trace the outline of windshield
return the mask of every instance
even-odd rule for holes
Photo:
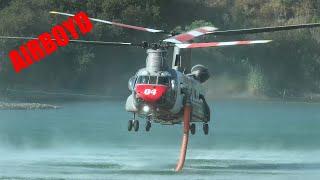
[[[149,76],[139,76],[137,82],[139,84],[148,84],[149,80]]]
[[[169,86],[170,79],[168,78],[170,77],[165,77],[149,76],[139,76],[137,80],[137,84],[159,84]]]
[[[155,76],[150,76],[149,83],[150,84],[156,84],[157,82],[157,77]]]

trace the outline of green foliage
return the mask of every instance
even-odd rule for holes
[[[184,28],[180,26],[176,26],[173,31],[177,33],[181,33],[195,29],[200,27],[209,26],[214,27],[214,25],[210,22],[203,20],[197,20],[193,21],[190,25],[186,25]]]
[[[184,32],[202,26],[215,26],[221,29],[230,29],[293,24],[313,22],[320,22],[320,0],[199,0],[193,1],[171,0],[86,0],[82,1],[68,0],[0,0],[0,35],[36,36],[45,31],[49,31],[52,26],[62,21],[65,17],[49,15],[48,11],[53,10],[74,13],[81,10],[85,11],[93,17],[147,27],[165,29],[169,31],[173,29],[177,32]],[[310,30],[299,30],[230,37],[221,37],[207,36],[200,41],[225,41],[243,39],[274,39],[272,43],[265,45],[203,49],[194,51],[194,56],[197,61],[203,59],[205,65],[209,66],[215,76],[225,75],[247,77],[247,85],[250,92],[254,94],[267,94],[271,96],[277,96],[279,91],[286,89],[299,95],[305,92],[320,93],[320,53],[319,49],[320,39],[320,28]],[[107,85],[114,82],[114,76],[126,79],[132,75],[136,69],[143,66],[145,56],[143,50],[128,48],[117,48],[96,46],[70,45],[64,48],[60,48],[58,52],[18,75],[13,72],[9,59],[3,54],[19,46],[25,41],[0,40],[0,73],[2,86],[28,85],[55,88],[98,88],[107,89]],[[94,31],[83,39],[97,40],[139,42],[143,40],[157,41],[166,37],[128,30],[95,22]],[[125,83],[120,82],[112,85],[122,87],[126,93]]]
[[[195,21],[194,21],[189,25],[185,27],[185,29],[186,31],[194,29],[201,27],[208,26],[214,27],[214,25],[210,22],[203,20],[197,20]]]
[[[76,69],[79,73],[83,73],[88,71],[89,67],[93,64],[95,56],[93,52],[86,50],[88,49],[80,48],[81,52],[80,50],[81,53],[78,54],[76,59],[76,63],[74,63],[78,65]]]
[[[262,72],[261,68],[257,67],[251,67],[248,76],[247,80],[248,92],[253,95],[257,96],[262,95],[265,93],[267,85],[266,82],[265,78]]]

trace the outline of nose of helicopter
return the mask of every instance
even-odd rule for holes
[[[168,87],[164,85],[160,85],[144,84],[136,84],[135,90],[138,98],[140,98],[147,102],[155,102],[159,100],[166,92]]]

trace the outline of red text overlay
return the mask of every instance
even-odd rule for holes
[[[79,34],[77,28],[83,36],[88,33],[93,29],[93,25],[89,18],[85,12],[80,12],[74,15],[76,16],[71,17],[59,24],[53,27],[50,32],[45,32],[40,35],[35,39],[30,40],[24,44],[20,46],[18,50],[13,50],[9,52],[9,57],[12,63],[14,69],[17,73],[33,64],[35,62],[41,61],[44,58],[58,50],[58,47],[63,47],[68,45],[71,39],[79,39]]]

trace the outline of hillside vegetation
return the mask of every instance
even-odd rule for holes
[[[72,0],[0,0],[0,34],[16,36],[36,36],[50,29],[54,25],[62,21],[66,17],[58,16],[53,16],[47,13],[51,10],[74,13],[81,10],[86,11],[90,16],[135,25],[168,30],[186,30],[201,25],[207,24],[215,26],[222,30],[244,28],[320,22],[320,0],[177,0],[84,0],[80,1]],[[193,64],[200,63],[208,66],[214,78],[208,82],[209,92],[213,96],[217,93],[246,93],[253,96],[282,97],[284,93],[288,96],[296,97],[320,93],[320,28],[308,30],[299,30],[228,37],[219,37],[209,36],[198,39],[205,41],[222,41],[246,39],[273,39],[272,43],[264,45],[220,48],[196,49],[193,53]],[[103,94],[111,94],[122,95],[127,94],[127,80],[139,68],[143,67],[145,62],[145,50],[131,47],[122,48],[72,44],[64,48],[60,48],[58,52],[18,74],[14,73],[7,55],[10,50],[17,47],[25,41],[19,40],[0,40],[0,88],[59,90],[63,89],[81,91],[88,91]],[[164,36],[132,31],[103,24],[95,23],[94,31],[84,38],[88,40],[122,41],[126,42],[157,41],[166,37]]]

